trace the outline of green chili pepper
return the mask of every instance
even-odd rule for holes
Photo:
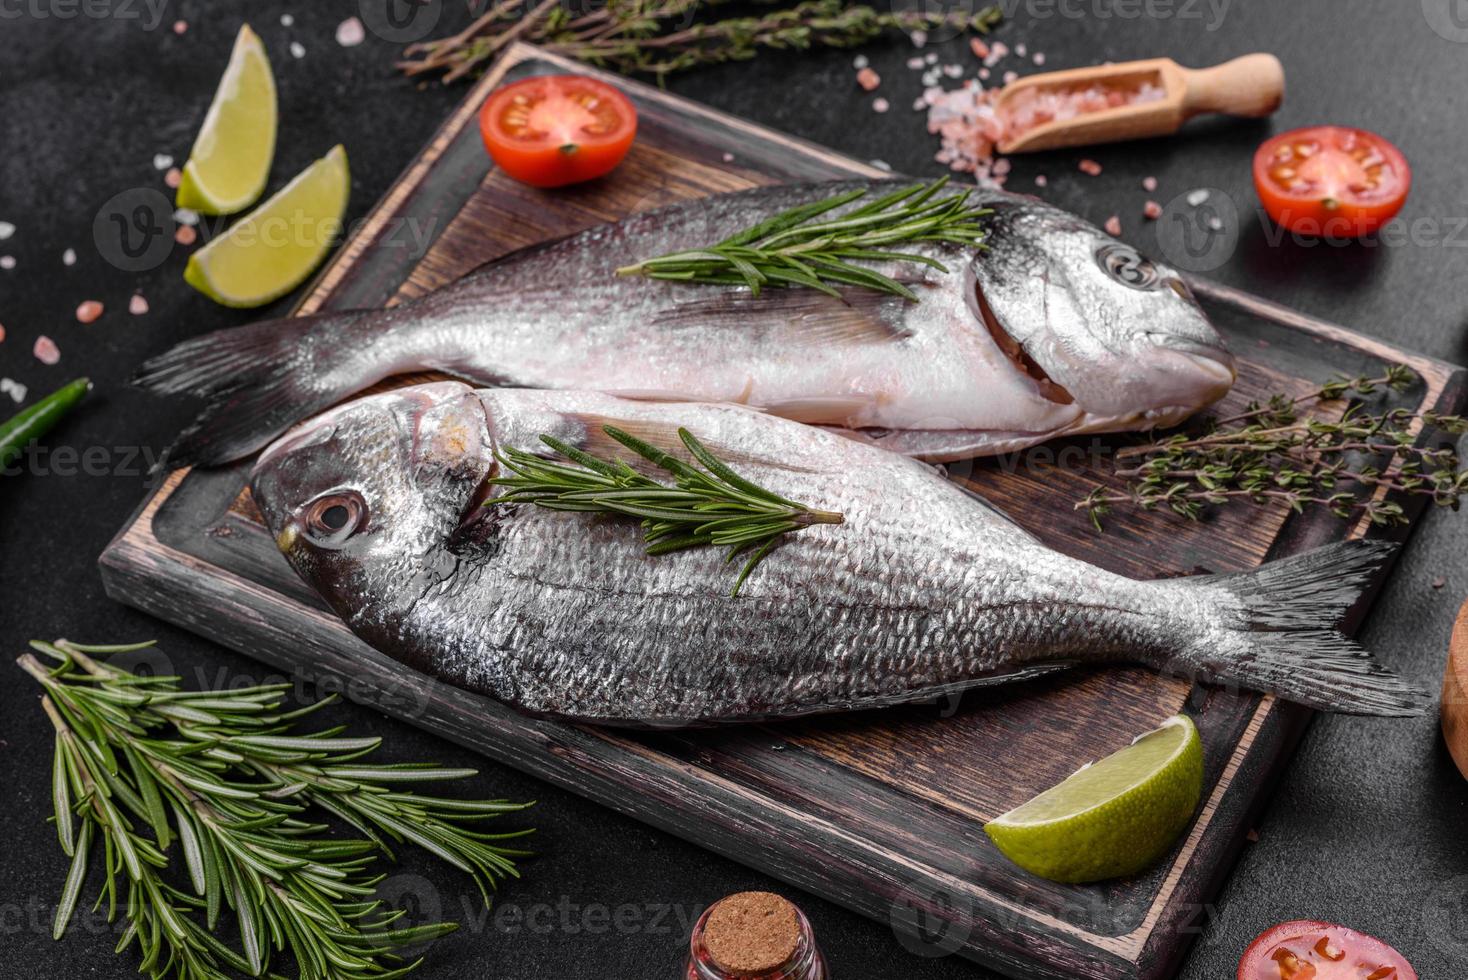
[[[92,387],[88,378],[80,378],[66,385],[0,424],[0,473],[4,473],[21,454],[26,444],[47,434],[85,395]]]

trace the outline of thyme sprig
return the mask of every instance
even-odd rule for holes
[[[889,31],[966,31],[986,33],[1003,18],[997,4],[974,12],[913,9],[886,12],[864,4],[848,6],[840,0],[808,0],[753,15],[698,22],[694,18],[706,9],[728,5],[733,0],[612,0],[579,15],[559,0],[497,0],[463,31],[446,37],[413,44],[397,67],[410,76],[439,73],[447,84],[481,70],[514,41],[523,40],[588,63],[627,74],[648,74],[660,78],[698,66],[746,60],[763,50],[806,50],[817,47],[851,48],[871,41]]]
[[[1087,509],[1098,531],[1105,516],[1118,506],[1131,506],[1146,511],[1165,509],[1191,520],[1199,520],[1210,508],[1236,499],[1258,504],[1281,503],[1297,513],[1316,505],[1343,519],[1362,517],[1377,526],[1407,523],[1408,517],[1396,495],[1425,497],[1438,506],[1456,509],[1468,489],[1468,471],[1462,470],[1456,449],[1450,445],[1418,445],[1421,432],[1432,428],[1453,437],[1468,431],[1464,417],[1394,408],[1370,413],[1361,401],[1352,401],[1336,422],[1304,415],[1311,405],[1376,395],[1383,389],[1403,392],[1416,378],[1405,366],[1393,365],[1380,376],[1334,380],[1300,397],[1273,396],[1266,404],[1251,403],[1243,413],[1212,422],[1201,435],[1180,434],[1118,451],[1117,460],[1140,460],[1115,472],[1128,483],[1122,491],[1098,487],[1075,507]]]
[[[66,933],[100,841],[102,881],[97,907],[106,902],[108,921],[126,921],[117,950],[140,949],[139,971],[150,978],[221,980],[236,975],[280,977],[271,965],[277,953],[289,953],[302,980],[391,980],[417,967],[398,951],[454,931],[454,922],[401,925],[403,915],[372,896],[381,877],[368,869],[378,855],[392,856],[392,844],[413,843],[473,876],[486,899],[499,878],[517,875],[514,858],[528,853],[502,844],[529,831],[493,834],[474,829],[478,823],[529,805],[496,800],[460,800],[417,795],[400,784],[467,778],[475,771],[424,765],[375,765],[360,761],[380,745],[380,738],[347,738],[339,727],[297,736],[293,726],[333,698],[295,711],[281,711],[286,683],[220,691],[184,691],[177,677],[137,675],[106,663],[105,656],[135,652],[152,645],[86,646],[61,640],[33,643],[17,663],[45,689],[42,706],[56,733],[52,784],[54,819],[63,851],[73,859],[52,926],[55,939]],[[305,816],[313,807],[337,817],[362,835],[347,839]],[[232,911],[238,930],[238,949],[215,935],[223,911]]]
[[[617,269],[618,275],[710,284],[746,285],[756,296],[765,285],[809,287],[839,297],[838,285],[866,288],[916,301],[919,297],[904,284],[859,262],[905,262],[948,272],[939,260],[901,247],[933,242],[972,246],[980,245],[986,235],[980,220],[991,212],[970,203],[971,189],[939,197],[947,177],[928,184],[904,187],[834,217],[821,217],[867,196],[867,190],[855,189],[791,208],[708,247],[676,252]]]
[[[641,474],[624,461],[607,462],[545,434],[540,441],[574,467],[512,446],[497,450],[496,459],[512,476],[495,477],[491,483],[509,489],[486,503],[490,506],[524,502],[552,510],[622,515],[641,519],[647,555],[660,555],[689,548],[709,546],[727,548],[726,562],[749,553],[731,592],[735,597],[752,571],[787,534],[817,524],[841,524],[845,518],[839,513],[816,510],[785,498],[738,475],[683,427],[677,435],[702,470],[614,426],[603,426],[604,433],[676,478],[672,488]]]

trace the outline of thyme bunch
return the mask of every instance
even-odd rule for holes
[[[1382,390],[1404,391],[1415,377],[1405,366],[1393,365],[1382,376],[1335,380],[1295,399],[1277,394],[1264,404],[1251,403],[1242,414],[1212,422],[1201,435],[1182,434],[1118,451],[1117,461],[1138,461],[1115,472],[1128,483],[1122,491],[1098,487],[1075,507],[1085,508],[1100,531],[1103,517],[1122,505],[1148,511],[1166,509],[1191,520],[1199,520],[1209,509],[1235,499],[1257,504],[1282,503],[1296,513],[1315,505],[1342,519],[1363,517],[1375,526],[1402,524],[1409,520],[1395,494],[1425,497],[1438,506],[1456,509],[1468,489],[1468,471],[1461,470],[1458,454],[1451,445],[1416,445],[1421,431],[1431,428],[1454,437],[1468,431],[1464,417],[1393,408],[1371,413],[1360,400],[1352,402],[1336,422],[1305,415],[1311,405],[1375,395]]]
[[[704,9],[726,6],[733,0],[610,0],[588,13],[576,14],[557,0],[498,0],[460,33],[411,45],[397,67],[409,76],[439,73],[447,84],[479,71],[516,39],[535,43],[551,51],[624,74],[649,74],[659,78],[698,66],[751,59],[761,50],[806,50],[816,47],[850,48],[869,42],[889,31],[931,31],[943,29],[986,33],[1003,18],[999,6],[988,6],[976,12],[912,10],[884,11],[862,4],[848,6],[839,0],[810,0],[788,5],[762,0],[776,9],[750,16],[729,17],[700,22],[693,19]]]
[[[126,921],[117,951],[138,947],[144,976],[182,980],[221,980],[236,975],[280,977],[272,965],[277,953],[289,953],[302,980],[388,980],[404,976],[422,962],[405,960],[398,951],[455,930],[451,921],[404,927],[403,913],[372,897],[380,879],[368,867],[398,843],[414,843],[472,876],[485,897],[500,877],[517,875],[514,858],[528,853],[501,844],[530,831],[493,834],[474,829],[481,822],[526,806],[499,800],[460,800],[417,795],[400,784],[467,778],[475,771],[423,765],[382,765],[362,763],[381,739],[345,737],[341,727],[295,735],[294,725],[333,698],[292,712],[280,710],[286,683],[217,692],[181,690],[178,677],[141,677],[106,663],[105,655],[132,653],[152,645],[88,646],[62,641],[34,642],[17,663],[43,687],[42,706],[55,731],[52,791],[55,823],[62,850],[73,859],[53,923],[53,937],[62,938],[74,914],[100,844],[102,884],[96,907],[106,902],[108,921]],[[312,807],[337,816],[361,836],[347,839],[304,817]],[[238,949],[215,935],[222,912],[229,910],[237,922]]]
[[[618,275],[697,283],[747,286],[757,296],[764,285],[809,287],[839,298],[838,285],[865,288],[917,301],[917,295],[904,284],[859,262],[895,262],[921,265],[947,273],[945,265],[930,256],[903,250],[903,246],[934,242],[978,246],[986,236],[980,220],[991,211],[971,204],[971,189],[937,197],[947,182],[946,176],[932,183],[901,188],[833,218],[821,218],[866,196],[867,190],[857,189],[791,208],[710,246],[650,258],[616,270]]]
[[[494,478],[490,483],[510,489],[487,502],[487,506],[525,502],[553,510],[621,515],[641,519],[647,555],[660,555],[695,547],[727,548],[727,562],[749,553],[731,592],[736,597],[751,572],[787,534],[817,524],[842,524],[842,514],[816,510],[778,495],[740,476],[715,456],[686,429],[678,429],[679,437],[701,470],[613,426],[603,426],[605,434],[676,477],[672,488],[642,475],[624,461],[608,462],[544,434],[539,438],[548,448],[576,465],[570,466],[512,446],[496,452],[496,459],[512,475]]]

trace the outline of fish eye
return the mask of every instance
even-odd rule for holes
[[[1100,245],[1096,251],[1096,258],[1099,265],[1110,277],[1124,285],[1141,290],[1155,289],[1161,281],[1161,276],[1153,263],[1125,244],[1114,242],[1108,242]]]
[[[314,543],[322,547],[340,547],[365,526],[367,515],[366,503],[357,492],[349,490],[335,490],[322,495],[305,504],[301,513],[301,522],[305,535]]]

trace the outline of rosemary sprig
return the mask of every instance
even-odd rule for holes
[[[1194,521],[1210,508],[1237,499],[1257,504],[1280,503],[1299,513],[1309,506],[1321,506],[1339,518],[1363,517],[1374,525],[1404,524],[1408,519],[1400,502],[1389,495],[1427,496],[1435,505],[1456,509],[1468,489],[1468,471],[1462,471],[1454,447],[1417,445],[1421,431],[1432,428],[1454,437],[1468,431],[1468,421],[1461,417],[1395,408],[1371,414],[1358,400],[1347,407],[1338,422],[1304,416],[1304,410],[1316,404],[1374,395],[1384,388],[1402,392],[1415,380],[1411,370],[1395,364],[1380,376],[1336,380],[1300,397],[1273,396],[1267,404],[1252,404],[1241,414],[1212,422],[1201,435],[1182,434],[1118,451],[1117,460],[1141,460],[1116,472],[1128,485],[1121,491],[1098,487],[1075,507],[1087,509],[1098,531],[1104,516],[1120,505],[1150,511],[1164,508]]]
[[[974,12],[927,10],[882,11],[864,4],[847,6],[840,0],[805,0],[755,15],[694,22],[700,11],[727,5],[733,0],[612,0],[580,15],[557,0],[498,0],[464,30],[444,38],[413,44],[398,67],[409,76],[440,73],[447,84],[481,70],[515,40],[524,40],[588,63],[627,74],[650,74],[659,78],[698,66],[752,59],[760,50],[806,50],[816,47],[850,48],[869,42],[889,31],[967,31],[986,33],[1003,18],[997,4]]]
[[[473,876],[485,896],[499,878],[517,873],[512,859],[527,853],[500,844],[529,831],[492,834],[473,829],[477,823],[526,806],[498,800],[472,801],[420,796],[400,788],[402,782],[465,778],[474,771],[427,766],[362,764],[381,740],[344,737],[341,727],[296,736],[293,725],[332,699],[295,711],[280,711],[285,684],[223,691],[183,691],[176,677],[138,677],[98,658],[152,646],[86,646],[63,641],[34,642],[18,664],[46,690],[41,703],[56,732],[52,790],[58,838],[72,862],[52,929],[59,940],[72,919],[99,840],[103,880],[97,904],[107,903],[109,921],[127,921],[116,950],[139,947],[139,971],[152,979],[219,980],[238,974],[280,977],[270,966],[276,953],[289,953],[302,980],[391,980],[416,968],[397,951],[455,930],[452,922],[403,927],[400,912],[371,897],[381,877],[367,870],[378,854],[392,855],[387,841],[415,843]],[[341,818],[363,836],[344,839],[302,816],[313,806]],[[223,910],[232,910],[239,934],[238,950],[214,935]]]
[[[817,524],[841,524],[844,518],[840,513],[820,511],[784,498],[742,477],[717,458],[685,428],[677,431],[682,442],[702,470],[611,425],[602,429],[610,437],[674,476],[676,485],[669,487],[644,476],[624,461],[607,462],[545,434],[539,438],[547,447],[576,466],[570,466],[511,446],[496,452],[497,461],[511,474],[490,481],[509,490],[487,502],[488,506],[525,502],[553,510],[623,515],[641,519],[647,555],[659,555],[694,547],[708,546],[728,548],[726,561],[750,553],[730,593],[736,597],[748,576],[786,534]]]
[[[981,245],[985,234],[980,219],[991,212],[970,203],[971,189],[940,197],[946,176],[930,184],[902,188],[835,216],[823,217],[866,196],[867,190],[857,189],[789,209],[713,245],[652,258],[616,270],[618,275],[639,275],[662,280],[746,286],[757,296],[764,285],[809,287],[839,297],[837,286],[856,286],[917,300],[917,295],[904,284],[859,262],[907,262],[947,272],[947,268],[932,256],[901,250],[903,246],[932,242],[973,246]]]

